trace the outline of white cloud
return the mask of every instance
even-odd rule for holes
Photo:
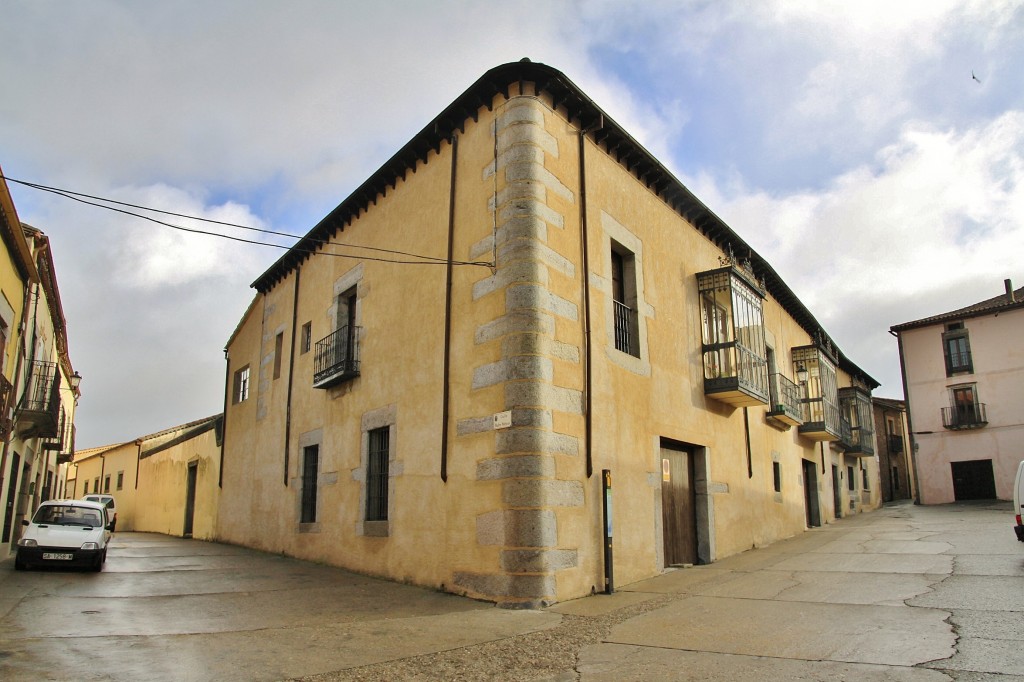
[[[252,241],[268,242],[271,238],[264,234],[182,217],[143,212],[131,209],[183,229],[178,229],[132,217],[119,218],[115,229],[123,238],[114,240],[114,268],[119,280],[126,285],[151,289],[168,286],[179,286],[214,278],[234,281],[240,276],[250,275],[271,257],[272,250],[260,251],[246,243],[198,233],[202,232],[228,235]],[[121,188],[112,192],[109,198],[187,216],[263,229],[264,224],[248,207],[230,201],[207,207],[200,198],[183,190],[165,185],[154,185],[140,188]]]
[[[894,385],[898,368],[886,330],[891,326],[973,303],[1000,294],[1003,278],[1024,278],[1020,254],[1024,252],[1024,112],[1012,111],[975,129],[942,131],[921,123],[907,124],[896,142],[879,151],[874,164],[859,166],[834,179],[826,189],[774,196],[734,184],[721,189],[707,176],[694,180],[696,191],[774,266],[830,333],[837,334],[840,345],[856,362],[878,362],[887,387]],[[852,309],[863,314],[851,320]]]

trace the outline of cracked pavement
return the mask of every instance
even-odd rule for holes
[[[119,533],[102,574],[51,571],[15,574],[11,560],[0,565],[0,675],[3,679],[190,680],[541,680],[545,682],[633,680],[868,680],[1024,682],[1024,545],[1013,536],[1009,503],[985,502],[922,507],[903,503],[853,517],[709,565],[675,570],[608,594],[567,602],[539,611],[511,611],[457,597],[235,547],[142,534]]]

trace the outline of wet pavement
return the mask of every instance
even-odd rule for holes
[[[847,519],[710,565],[670,571],[656,578],[539,611],[518,611],[237,547],[146,534],[117,533],[103,573],[56,571],[15,572],[12,559],[0,564],[0,680],[280,680],[322,675],[322,679],[404,679],[677,680],[921,680],[1024,681],[1024,545],[1013,536],[1009,503],[962,503],[928,508],[902,504]],[[560,638],[571,654],[540,664],[528,646],[556,646]],[[583,639],[572,629],[584,626],[597,634]]]

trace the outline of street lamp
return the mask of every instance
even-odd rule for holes
[[[69,382],[70,386],[73,390],[77,390],[81,382],[82,377],[78,371],[76,370],[73,375],[69,378]]]

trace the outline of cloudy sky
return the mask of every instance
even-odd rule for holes
[[[998,295],[1006,278],[1024,286],[1024,0],[818,0],[682,1],[434,0],[381,2],[211,0],[178,2],[2,0],[0,10],[0,164],[10,177],[166,210],[302,235],[488,68],[525,57],[558,67],[769,260],[851,358],[883,384],[875,395],[902,398],[896,345],[888,327]],[[74,366],[84,377],[77,421],[79,448],[118,442],[217,413],[223,408],[224,345],[254,294],[248,285],[283,253],[274,249],[184,233],[9,183],[20,217],[51,236]]]

